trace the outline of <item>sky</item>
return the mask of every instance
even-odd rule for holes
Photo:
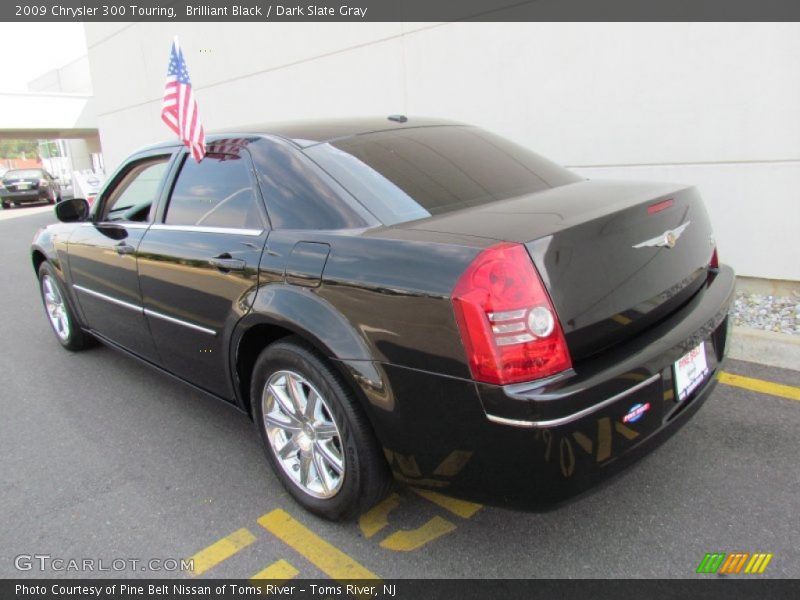
[[[87,53],[83,23],[0,23],[0,35],[5,51],[0,62],[4,76],[0,79],[0,92],[27,92],[27,83],[50,70],[64,66]]]

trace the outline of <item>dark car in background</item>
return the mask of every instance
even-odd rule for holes
[[[38,168],[27,168],[25,169],[13,169],[6,172],[0,180],[0,201],[4,210],[12,205],[17,206],[24,203],[41,202],[48,202],[53,205],[61,200],[60,183],[45,170]]]
[[[77,351],[96,338],[235,406],[253,418],[274,471],[293,497],[307,509],[332,520],[352,517],[382,499],[393,480],[466,498],[530,508],[549,507],[594,486],[654,447],[690,418],[712,391],[725,350],[734,279],[732,268],[720,264],[708,216],[696,188],[686,185],[585,180],[522,147],[474,127],[435,120],[392,118],[288,124],[208,136],[208,154],[197,164],[178,143],[163,143],[135,153],[111,176],[90,210],[84,199],[65,200],[55,208],[62,223],[46,227],[33,239],[32,258],[49,320],[62,346]]]

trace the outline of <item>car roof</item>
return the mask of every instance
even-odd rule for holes
[[[426,127],[464,125],[460,123],[442,119],[419,117],[406,118],[401,115],[393,115],[389,117],[373,117],[294,121],[280,123],[258,124],[217,131],[207,134],[206,139],[207,143],[222,139],[243,138],[265,135],[277,136],[290,141],[299,147],[304,148],[318,144],[365,134],[384,131]],[[179,142],[170,140],[140,150],[149,150],[174,146]]]

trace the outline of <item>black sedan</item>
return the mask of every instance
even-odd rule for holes
[[[61,200],[59,182],[43,169],[32,168],[30,169],[16,169],[7,171],[0,180],[0,200],[3,209],[9,208],[12,204],[17,206],[23,203],[46,202],[53,204]]]
[[[81,198],[60,203],[55,211],[62,222],[39,231],[31,253],[50,323],[63,347],[78,351],[97,339],[239,408],[254,419],[274,472],[301,505],[329,519],[351,518],[383,498],[394,480],[458,496],[528,508],[548,507],[593,486],[649,450],[688,420],[711,393],[725,350],[734,271],[719,263],[708,217],[697,190],[685,185],[585,180],[530,151],[477,128],[450,122],[395,118],[299,123],[208,136],[208,155],[197,164],[177,142],[157,145],[131,155],[109,180],[91,209]]]

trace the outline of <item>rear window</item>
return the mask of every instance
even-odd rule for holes
[[[46,176],[42,170],[34,169],[22,169],[20,170],[9,170],[4,176],[5,178],[10,179],[36,179],[43,178]]]
[[[307,154],[334,177],[386,225],[429,217],[539,191],[581,180],[578,176],[530,151],[493,134],[471,127],[459,126],[413,128],[372,133],[314,146],[306,150]]]

